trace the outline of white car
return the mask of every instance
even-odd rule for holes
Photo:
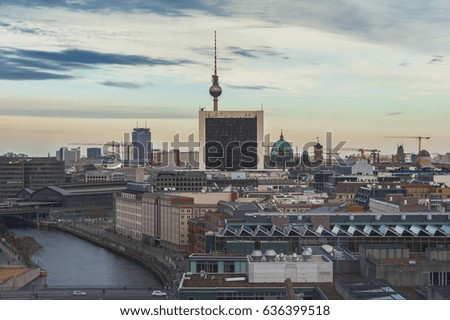
[[[164,292],[162,292],[158,290],[154,290],[152,293],[152,296],[162,297],[166,296],[166,293]]]
[[[86,294],[86,292],[78,290],[74,290],[76,291],[73,291],[73,296],[85,296]]]

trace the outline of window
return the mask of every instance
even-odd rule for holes
[[[449,284],[450,284],[450,272],[430,272],[428,273],[424,273],[423,275],[424,285],[441,286],[445,286]]]
[[[225,262],[224,265],[224,273],[234,273],[235,271],[235,266],[234,262]]]
[[[203,262],[198,262],[197,265],[196,272],[199,273],[201,272],[199,271],[204,271],[207,273],[217,273],[218,271],[218,267],[217,262],[213,261],[207,261]]]

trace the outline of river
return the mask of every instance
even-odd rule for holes
[[[141,265],[114,253],[71,235],[59,231],[43,229],[24,228],[26,229],[16,229],[10,230],[17,236],[32,236],[44,249],[32,257],[33,261],[41,266],[48,274],[45,280],[48,287],[122,287],[147,288],[150,286],[153,288],[162,288],[159,280],[147,269]],[[43,280],[34,282],[34,286],[42,286]]]

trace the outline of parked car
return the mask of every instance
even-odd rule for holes
[[[73,296],[85,296],[86,294],[86,292],[78,290],[74,290],[76,291],[73,291]]]
[[[152,296],[162,297],[166,296],[166,293],[158,290],[155,290],[152,292]]]

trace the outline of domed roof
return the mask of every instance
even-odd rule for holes
[[[423,150],[420,151],[419,154],[420,157],[430,157],[430,153],[427,151],[423,149]]]
[[[283,133],[281,132],[280,138],[272,147],[272,154],[282,155],[287,154],[292,154],[293,152],[291,145],[285,140],[284,139]]]

